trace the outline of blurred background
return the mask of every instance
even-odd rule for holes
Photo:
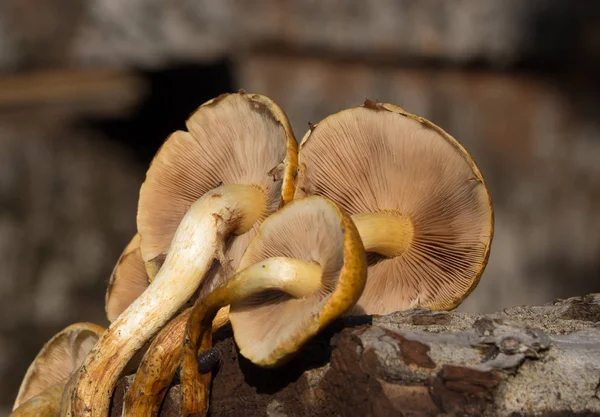
[[[1,0],[0,5],[0,415],[7,415],[25,370],[45,341],[66,325],[80,320],[104,324],[104,292],[109,274],[120,253],[135,231],[135,214],[139,187],[153,154],[171,131],[184,128],[184,121],[201,103],[215,96],[241,88],[270,96],[287,111],[299,140],[308,125],[344,108],[360,105],[367,98],[394,103],[435,122],[460,140],[474,157],[487,180],[496,210],[496,231],[489,264],[480,284],[459,310],[484,312],[600,291],[600,2],[594,0],[571,2],[563,0],[320,0],[170,0],[87,0]]]

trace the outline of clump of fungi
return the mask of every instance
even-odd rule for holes
[[[177,377],[181,384],[181,415],[207,415],[211,373],[199,373],[198,358],[211,349],[214,330],[230,324],[240,354],[261,367],[283,366],[310,339],[339,316],[351,314],[384,314],[418,307],[441,310],[455,308],[475,288],[487,263],[493,232],[493,208],[482,176],[471,156],[454,138],[434,124],[391,104],[371,102],[330,116],[310,128],[298,146],[284,111],[267,97],[242,91],[222,95],[200,106],[186,123],[188,131],[177,131],[168,138],[153,159],[140,192],[137,217],[138,232],[124,250],[110,278],[106,298],[106,312],[110,325],[106,330],[90,324],[72,325],[47,343],[29,369],[14,406],[13,415],[107,416],[117,380],[128,373],[136,373],[123,401],[123,416],[156,416],[167,389]]]

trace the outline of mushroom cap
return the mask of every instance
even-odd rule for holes
[[[65,388],[65,383],[61,383],[50,386],[35,396],[30,398],[26,401],[21,403],[18,408],[14,409],[9,417],[52,417],[59,416],[62,396]]]
[[[394,105],[367,101],[363,106],[342,111],[326,118],[307,132],[300,145],[298,178],[295,196],[322,195],[334,201],[351,215],[379,212],[396,213],[409,218],[413,227],[411,241],[406,250],[399,256],[388,258],[372,253],[367,254],[369,263],[367,284],[356,309],[356,313],[381,314],[418,307],[437,309],[453,309],[477,286],[488,259],[493,233],[494,216],[491,199],[480,171],[466,149],[441,128]]]
[[[105,329],[93,323],[76,323],[67,327],[51,338],[42,348],[28,369],[21,384],[13,409],[17,408],[23,403],[50,387],[57,384],[64,384],[75,370],[82,364],[86,356]]]
[[[264,366],[275,366],[286,360],[305,342],[332,321],[352,307],[357,301],[364,287],[366,276],[366,255],[356,227],[350,218],[332,202],[320,197],[309,197],[293,201],[264,221],[256,236],[247,249],[240,263],[239,270],[271,257],[286,257],[316,263],[322,267],[321,286],[317,292],[307,298],[294,298],[280,291],[265,291],[230,305],[230,317],[235,339],[243,355],[255,363]]]
[[[143,260],[141,256],[140,245],[140,237],[137,233],[125,248],[118,260],[112,272],[108,285],[105,298],[105,309],[109,322],[114,321],[135,299],[139,297],[149,285],[149,280]]]
[[[262,219],[292,199],[294,191],[294,174],[297,163],[297,144],[287,117],[281,108],[267,97],[242,91],[234,94],[224,94],[203,104],[191,116],[186,123],[189,132],[177,131],[168,138],[159,150],[152,162],[140,191],[137,219],[138,231],[141,236],[141,254],[146,263],[164,256],[168,250],[177,227],[191,205],[208,191],[222,184],[241,184],[257,186],[265,192],[267,202]],[[225,251],[226,268],[234,272],[245,249],[255,234],[260,220],[251,230],[227,241]],[[203,281],[204,285],[211,285],[210,291],[221,281],[210,278]],[[211,274],[218,276],[221,268],[215,268]]]

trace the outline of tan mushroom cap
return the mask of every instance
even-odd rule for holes
[[[143,260],[141,256],[140,245],[140,237],[137,233],[123,251],[112,273],[109,281],[105,298],[105,309],[109,322],[113,322],[130,304],[142,294],[149,284],[149,280]]]
[[[266,291],[232,304],[230,310],[230,317],[236,342],[242,354],[253,362],[263,366],[274,366],[284,361],[304,343],[337,317],[341,315],[355,304],[363,290],[366,276],[366,256],[357,230],[351,219],[329,200],[318,197],[310,197],[296,200],[272,215],[262,224],[258,233],[246,251],[240,263],[239,270],[271,258],[284,257],[317,264],[321,269],[321,280],[317,291],[305,298],[296,298],[280,291]]]
[[[262,218],[276,210],[283,204],[292,199],[294,191],[294,173],[297,162],[297,145],[288,120],[282,109],[267,97],[242,91],[234,94],[224,94],[203,104],[186,123],[189,132],[177,131],[168,138],[155,157],[148,171],[140,192],[137,221],[139,233],[142,237],[141,252],[145,262],[155,261],[159,263],[168,251],[172,239],[182,219],[191,205],[207,192],[220,185],[235,184],[253,185],[264,192],[267,199]],[[255,234],[260,220],[253,229],[229,241],[225,251],[225,264],[234,272],[246,247]],[[211,288],[218,284],[219,279],[209,278],[202,282],[213,284]],[[212,274],[219,275],[218,269]]]
[[[394,105],[366,101],[364,106],[343,111],[326,118],[306,134],[300,146],[296,196],[321,195],[331,199],[352,215],[368,252],[369,266],[366,288],[358,304],[367,314],[387,314],[394,311],[420,307],[435,309],[450,309],[456,307],[477,285],[488,259],[493,232],[494,219],[491,199],[480,171],[467,151],[453,138],[439,127]]]
[[[42,348],[28,369],[22,382],[12,410],[17,408],[23,403],[36,396],[55,384],[64,384],[70,378],[72,373],[83,363],[84,359],[105,329],[100,326],[90,323],[77,323],[67,327],[50,339]]]
[[[35,396],[20,404],[8,417],[55,417],[60,415],[60,408],[63,391],[65,387],[65,383],[58,383],[47,388]]]

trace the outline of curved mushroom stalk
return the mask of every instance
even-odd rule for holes
[[[263,214],[265,195],[257,186],[223,185],[210,191],[192,205],[177,229],[168,255],[160,270],[146,291],[129,306],[110,326],[87,357],[76,378],[72,412],[78,416],[107,415],[114,387],[124,367],[132,357],[187,301],[193,294],[224,246],[224,238],[231,233],[244,234]]]
[[[357,301],[365,285],[366,273],[366,255],[357,231],[350,218],[331,202],[321,197],[312,197],[293,201],[265,220],[243,256],[238,273],[207,296],[196,301],[188,322],[181,376],[182,398],[182,415],[207,415],[210,374],[200,374],[196,357],[199,345],[207,348],[211,343],[211,328],[215,316],[222,306],[231,305],[230,318],[240,353],[256,364],[266,367],[275,367],[287,361],[313,336],[329,323],[352,307]]]
[[[9,415],[9,417],[59,417],[61,398],[66,384],[62,383],[53,385],[47,388],[40,393],[24,402]]]
[[[243,300],[249,297],[268,290],[276,290],[297,298],[306,298],[316,293],[321,287],[322,268],[317,264],[296,259],[276,257],[268,259],[248,267],[240,271],[223,286],[210,293],[206,298],[198,300],[194,307],[190,316],[184,346],[184,356],[181,375],[182,389],[182,415],[206,415],[208,408],[207,388],[210,381],[210,374],[199,374],[197,361],[197,352],[201,349],[208,349],[212,343],[212,323],[218,311],[223,307]]]
[[[147,416],[156,416],[164,398],[183,357],[183,343],[186,325],[192,309],[188,308],[167,324],[153,340],[142,360],[124,400],[122,417]]]
[[[308,296],[320,287],[321,268],[316,264],[294,259],[272,258],[238,273],[232,282],[228,282],[226,291],[222,287],[203,300],[202,306],[210,304],[213,308],[208,312],[196,310],[196,317],[202,317],[201,326],[194,331],[202,333],[200,346],[189,348],[197,351],[191,355],[195,358],[197,353],[209,348],[212,344],[212,329],[218,328],[213,319],[221,307],[225,306],[244,297],[269,288],[284,291],[296,297]],[[124,417],[144,415],[152,416],[156,415],[169,386],[183,357],[185,328],[192,308],[186,310],[164,327],[153,341],[143,359],[125,399],[123,413]],[[206,383],[210,383],[210,374],[204,375],[193,375]]]

